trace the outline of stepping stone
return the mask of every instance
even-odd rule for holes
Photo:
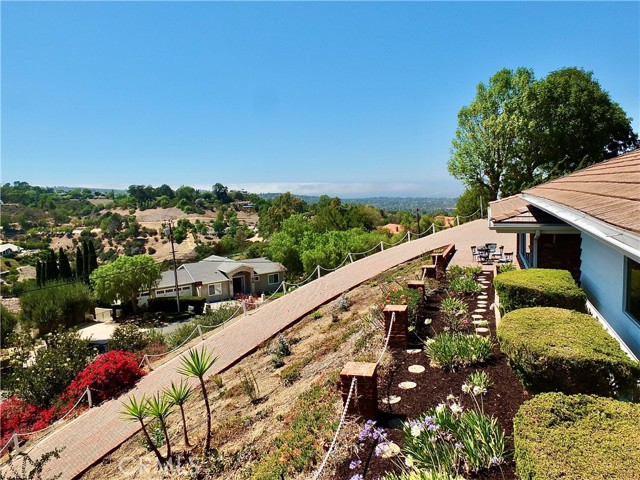
[[[480,295],[479,294],[478,299],[483,300],[488,298],[488,296],[486,295]]]
[[[406,353],[410,354],[414,354],[422,352],[422,350],[420,349],[408,349],[407,348]]]
[[[425,367],[420,365],[412,365],[408,367],[408,371],[412,373],[418,373],[416,374],[422,373],[425,371]]]
[[[398,385],[400,389],[406,390],[415,388],[418,385],[414,382],[407,381],[403,382],[402,382]]]
[[[471,323],[475,325],[479,325],[484,323],[484,321],[482,320],[473,320]]]
[[[391,395],[387,397],[382,399],[382,403],[387,404],[395,404],[399,402],[400,402],[401,396]]]
[[[481,319],[485,318],[481,315],[479,315],[475,314],[477,315],[472,315],[472,318],[477,319]]]
[[[477,327],[476,329],[476,333],[487,333],[491,331],[488,328],[484,327]]]
[[[478,300],[477,303],[479,305],[486,305],[488,302],[485,300]]]
[[[489,288],[485,285],[481,285],[481,288],[483,289],[487,289]]]
[[[479,309],[473,310],[478,313],[486,312],[488,310],[481,308],[477,308]]]

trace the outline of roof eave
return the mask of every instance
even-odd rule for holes
[[[538,208],[556,217],[617,250],[626,255],[631,257],[636,261],[640,262],[640,236],[632,232],[624,230],[590,216],[585,213],[550,200],[533,195],[530,193],[521,193],[524,199]]]
[[[533,233],[539,230],[541,233],[558,234],[571,234],[580,233],[577,229],[569,225],[538,223],[528,222],[530,223],[518,222],[490,221],[489,227],[490,229],[500,233]]]

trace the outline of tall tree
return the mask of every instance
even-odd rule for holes
[[[68,258],[65,253],[61,246],[58,253],[59,263],[59,270],[60,278],[67,280],[71,279],[73,275],[71,267]]]
[[[102,265],[92,272],[90,278],[96,298],[107,303],[112,303],[117,300],[124,302],[130,302],[134,313],[138,310],[137,298],[139,293],[155,288],[161,277],[160,266],[150,257],[146,255],[138,255],[134,256],[120,256],[113,262]]]
[[[608,93],[602,89],[591,73],[577,68],[565,68],[551,73],[545,78],[536,81],[531,70],[520,68],[515,71],[504,69],[492,76],[487,85],[480,83],[477,88],[476,96],[470,105],[461,109],[458,116],[458,128],[452,144],[451,155],[448,165],[449,172],[464,183],[466,187],[486,189],[491,200],[517,193],[523,189],[636,148],[640,145],[637,134],[633,132],[630,119],[617,103],[611,100]]]
[[[37,287],[41,287],[45,284],[44,283],[42,268],[42,264],[39,259],[36,262],[36,283]]]
[[[84,274],[84,261],[82,252],[79,245],[76,248],[76,254],[75,273],[77,278],[82,278]]]
[[[89,274],[91,273],[89,267],[90,262],[89,257],[89,248],[87,240],[83,239],[82,244],[82,248],[83,270],[83,275],[88,284],[89,278]]]
[[[47,281],[51,281],[59,279],[59,273],[56,258],[55,252],[53,250],[49,249],[46,262],[46,277]]]
[[[458,115],[458,127],[452,144],[451,157],[448,164],[449,173],[461,181],[468,187],[479,186],[487,190],[492,200],[496,200],[501,192],[502,181],[508,167],[517,156],[518,108],[518,100],[523,91],[534,81],[532,69],[520,68],[514,72],[508,69],[502,69],[490,78],[488,85],[481,83],[477,86],[475,99],[469,105],[462,108]]]
[[[86,243],[88,243],[89,257],[88,266],[88,270],[89,276],[98,266],[97,261],[97,257],[94,243],[91,239]]]

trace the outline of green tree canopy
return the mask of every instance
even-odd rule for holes
[[[640,146],[637,135],[631,128],[631,120],[600,86],[591,73],[577,68],[564,68],[551,73],[545,78],[536,81],[532,69],[520,68],[514,71],[504,68],[491,77],[488,84],[479,83],[473,102],[461,109],[458,115],[458,126],[452,146],[448,169],[451,175],[463,182],[467,188],[479,187],[488,191],[490,200],[514,194],[525,188],[590,165]]]
[[[133,310],[137,312],[137,297],[140,292],[148,290],[156,286],[161,278],[160,266],[150,257],[146,255],[137,255],[135,256],[121,256],[112,262],[101,266],[91,273],[90,279],[97,299],[107,303],[112,303],[118,300],[130,302]]]

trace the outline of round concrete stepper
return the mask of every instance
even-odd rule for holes
[[[482,313],[487,311],[487,310],[482,308],[478,308],[478,309],[473,310],[478,313]]]
[[[489,288],[485,285],[481,285],[481,288],[483,289],[487,289]]]
[[[488,302],[485,300],[478,300],[477,303],[479,305],[486,305]]]
[[[403,382],[402,382],[398,385],[400,389],[406,390],[415,388],[418,385],[414,382],[407,381]]]
[[[400,402],[401,398],[400,396],[392,395],[389,396],[384,398],[381,401],[386,404],[395,404],[399,402]]]
[[[489,329],[485,327],[477,327],[476,329],[476,333],[488,333],[489,331]]]
[[[412,365],[408,367],[408,371],[411,373],[414,373],[419,374],[424,372],[425,371],[425,367],[420,365]]]
[[[486,322],[483,320],[474,320],[473,319],[472,324],[477,325],[483,324]]]
[[[472,318],[477,319],[481,319],[484,317],[481,315],[472,315]]]
[[[479,300],[483,300],[488,298],[488,296],[486,295],[479,295],[478,298]]]
[[[422,350],[420,349],[410,349],[406,350],[406,353],[410,354],[414,354],[422,352]]]

